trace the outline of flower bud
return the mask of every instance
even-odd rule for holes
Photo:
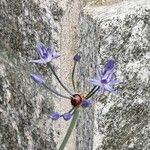
[[[107,61],[104,67],[105,71],[106,71],[110,70],[114,68],[115,61],[112,59],[111,59]]]
[[[42,76],[34,74],[31,74],[31,79],[38,84],[40,84],[44,83],[44,80]]]
[[[84,99],[81,104],[82,107],[86,108],[90,106],[91,104],[91,102],[89,100],[85,99]]]
[[[68,121],[69,119],[70,121],[71,115],[70,113],[65,113],[61,116],[63,116],[64,120]]]
[[[79,62],[81,58],[81,57],[78,53],[74,56],[73,60],[74,58],[74,61]]]
[[[53,120],[58,120],[60,116],[57,112],[53,112],[50,114],[50,118]]]

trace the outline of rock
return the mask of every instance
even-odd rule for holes
[[[1,20],[0,24],[1,30],[0,36],[1,40],[0,45],[0,101],[1,104],[0,109],[0,130],[1,134],[0,139],[0,149],[7,150],[13,150],[26,149],[30,150],[37,149],[49,149],[53,150],[56,149],[56,142],[54,138],[53,124],[49,117],[50,113],[54,108],[54,104],[53,100],[57,97],[48,92],[40,86],[33,83],[30,78],[30,73],[34,72],[43,75],[50,82],[52,82],[51,72],[44,66],[39,66],[31,64],[30,65],[28,61],[32,58],[37,58],[37,53],[35,49],[36,43],[40,41],[54,49],[58,51],[59,43],[59,37],[60,27],[59,23],[63,15],[63,11],[62,7],[58,5],[57,1],[40,1],[31,0],[27,1],[17,1],[19,0],[7,1],[4,0],[0,2],[0,10]]]
[[[150,3],[146,0],[141,1],[139,0],[136,1],[132,0],[118,3],[118,4],[103,6],[86,6],[80,18],[80,41],[79,45],[83,55],[84,60],[80,68],[80,78],[83,83],[85,82],[85,74],[92,77],[96,70],[91,66],[93,63],[102,66],[107,59],[112,55],[116,61],[116,78],[122,82],[116,86],[117,91],[116,95],[106,93],[102,98],[98,95],[92,99],[94,104],[93,108],[82,113],[77,129],[78,129],[77,134],[77,149],[87,150],[125,150],[134,149],[139,150],[143,149],[147,150],[150,149],[149,135],[150,127],[150,85],[149,80],[150,76]],[[81,87],[84,89],[87,87],[83,86]]]

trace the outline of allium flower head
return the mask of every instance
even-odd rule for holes
[[[38,45],[37,43],[36,49],[37,47],[37,51],[39,55],[40,59],[36,60],[30,60],[29,62],[33,63],[44,64],[53,60],[54,59],[58,58],[60,55],[59,55],[53,50],[49,48],[46,48],[46,46],[44,44],[40,43]]]
[[[82,93],[81,95],[79,94],[76,94],[72,95],[72,96],[70,100],[71,104],[72,104],[73,108],[72,108],[67,112],[61,115],[60,114],[56,112],[52,112],[50,115],[50,118],[53,120],[57,120],[61,117],[66,121],[70,120],[73,114],[72,112],[77,108],[81,107],[86,108],[91,106],[91,102],[87,99],[86,100],[83,96],[82,98]]]
[[[31,74],[31,79],[38,84],[40,84],[44,83],[44,80],[42,76],[34,74]]]
[[[104,71],[106,72],[103,73],[97,66],[96,71],[96,73],[97,79],[89,79],[89,82],[95,85],[99,86],[99,92],[102,93],[106,91],[112,92],[113,93],[115,92],[113,88],[112,89],[113,84],[119,83],[119,81],[115,80],[113,80],[114,66],[114,62],[110,60],[111,61],[109,61],[105,64],[105,68],[106,67]]]

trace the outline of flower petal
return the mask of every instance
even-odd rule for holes
[[[113,76],[114,70],[109,70],[109,72],[108,70],[102,78],[103,80],[106,79],[108,83],[109,81],[110,83],[110,79],[111,80]]]
[[[102,83],[98,80],[92,79],[88,79],[88,82],[92,83],[92,84],[100,86],[101,84]]]
[[[113,76],[114,70],[112,70],[108,76],[107,81],[108,82],[110,82],[111,81]]]
[[[48,56],[48,60],[51,61],[53,59],[55,59],[61,56],[56,52],[50,48],[47,48]]]
[[[109,84],[111,84],[111,85],[120,83],[122,81],[116,80],[111,80]]]
[[[46,47],[43,43],[39,43],[39,45],[38,43],[36,47],[37,49],[38,53],[40,57],[40,58],[45,59],[48,57],[47,48]]]
[[[57,53],[58,52],[53,51],[52,58],[52,59],[56,59],[57,58],[61,56]]]
[[[104,92],[104,86],[101,86],[98,91],[99,91],[100,94],[103,94]]]
[[[47,50],[48,53],[51,54],[53,53],[53,50],[52,49],[48,47]]]
[[[108,84],[104,86],[105,90],[106,90],[112,93],[115,93],[115,90]]]
[[[96,74],[99,80],[103,79],[102,78],[102,73],[99,67],[96,67]]]

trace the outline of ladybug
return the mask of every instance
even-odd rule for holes
[[[82,101],[82,96],[79,94],[74,94],[73,96],[72,94],[71,100],[71,104],[75,107],[79,107]]]

